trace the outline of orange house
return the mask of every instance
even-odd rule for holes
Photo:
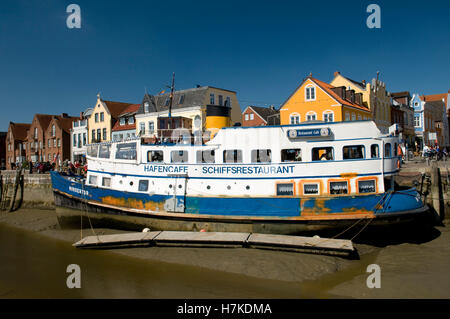
[[[327,122],[344,121],[369,120],[372,116],[370,110],[362,103],[362,93],[357,93],[353,90],[347,90],[345,86],[336,87],[314,78],[310,74],[288,98],[282,105],[280,109],[280,125],[295,124],[310,121],[322,121]]]

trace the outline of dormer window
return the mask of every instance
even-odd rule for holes
[[[305,100],[308,101],[312,101],[316,99],[315,91],[315,87],[311,86],[307,87],[306,86],[305,93]]]
[[[126,122],[124,117],[120,118],[120,125],[125,125]]]
[[[146,102],[144,104],[144,112],[147,113],[149,112],[149,104],[150,103]]]
[[[128,124],[134,124],[135,120],[134,122],[134,117],[132,116],[128,118]]]

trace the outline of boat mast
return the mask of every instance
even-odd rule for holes
[[[171,118],[171,113],[173,102],[174,85],[175,73],[173,72],[171,88],[170,98],[169,111],[168,116],[170,120]]]

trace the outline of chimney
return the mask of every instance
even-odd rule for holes
[[[339,97],[344,98],[345,98],[346,93],[346,89],[345,86],[339,86],[341,87],[337,87],[331,88],[332,91],[336,93]]]
[[[61,116],[63,118],[68,118],[68,114],[66,113],[62,113]]]
[[[364,80],[362,80],[362,83],[365,87],[366,85],[366,81]]]
[[[334,77],[337,77],[335,76],[340,75],[340,72],[339,71],[335,71],[334,73]]]
[[[80,112],[80,119],[83,119],[83,112]]]

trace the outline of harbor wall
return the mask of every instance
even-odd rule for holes
[[[54,208],[54,197],[52,189],[51,180],[50,174],[36,174],[38,173],[30,174],[26,172],[24,174],[24,196],[23,200],[22,207],[37,208],[47,209],[50,208]],[[15,181],[16,171],[14,170],[5,170],[0,172],[3,178],[4,188],[7,183],[11,188]],[[19,192],[16,196],[19,197]]]

